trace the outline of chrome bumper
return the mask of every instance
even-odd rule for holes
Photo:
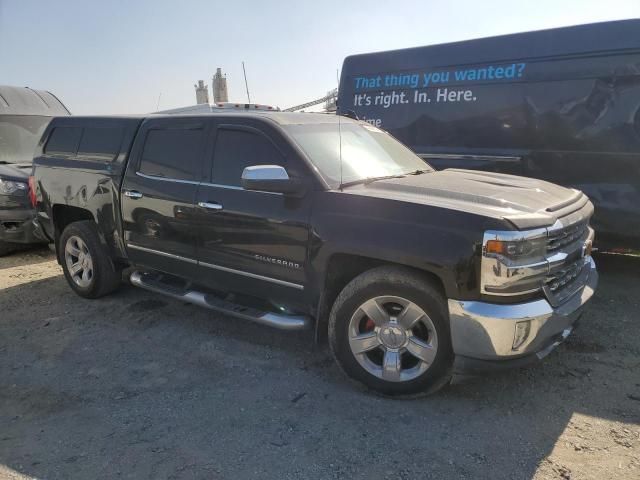
[[[589,274],[585,286],[562,304],[555,308],[545,299],[524,303],[508,305],[504,304],[492,304],[483,302],[448,300],[453,351],[458,356],[481,360],[497,361],[510,360],[535,355],[539,358],[544,357],[566,338],[572,330],[573,325],[580,316],[584,306],[593,295],[598,282],[598,276],[594,260],[590,258]],[[522,344],[514,348],[514,343],[516,332],[516,323],[529,322],[527,335]]]

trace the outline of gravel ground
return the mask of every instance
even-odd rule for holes
[[[600,257],[601,285],[580,326],[570,340],[536,367],[492,376],[460,379],[436,396],[414,400],[390,400],[359,391],[343,379],[325,347],[314,348],[311,333],[288,334],[219,315],[126,285],[111,297],[92,301],[81,299],[70,291],[51,253],[46,248],[0,258],[0,478],[142,478],[413,479],[417,478],[564,479],[640,479],[640,258]]]

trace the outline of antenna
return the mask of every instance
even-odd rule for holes
[[[342,150],[341,127],[341,115],[339,107],[337,103],[337,96],[336,98],[336,112],[338,116],[338,122],[339,144],[339,151],[340,173],[340,183],[339,187],[342,191],[343,179],[343,173]],[[339,69],[336,69],[336,78],[338,86],[338,92],[339,90]]]
[[[244,61],[242,61],[242,65],[245,83],[246,91],[249,105],[251,103],[250,96],[249,92],[247,79]]]
[[[160,92],[158,98],[157,102],[156,113],[159,109],[160,101],[162,93],[163,92]]]

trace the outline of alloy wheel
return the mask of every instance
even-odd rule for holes
[[[349,346],[358,363],[369,373],[386,381],[401,382],[413,380],[425,372],[434,361],[437,352],[438,342],[436,330],[432,321],[422,308],[405,298],[394,296],[379,296],[368,300],[358,307],[349,322],[348,331]]]
[[[68,271],[74,283],[81,288],[85,288],[89,287],[93,278],[93,259],[85,242],[79,236],[72,236],[68,238],[65,247],[65,260]]]

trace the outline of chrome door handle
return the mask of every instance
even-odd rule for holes
[[[140,192],[133,190],[126,190],[123,192],[126,197],[133,199],[139,199],[143,197],[143,194]]]
[[[222,210],[223,206],[222,205],[217,203],[203,202],[198,202],[198,206],[202,208],[213,210]]]

